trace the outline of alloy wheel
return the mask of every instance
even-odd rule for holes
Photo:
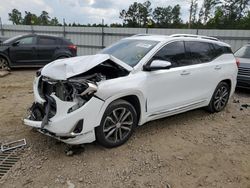
[[[113,110],[105,119],[103,128],[103,132],[106,140],[112,143],[116,143],[124,140],[128,137],[132,129],[133,123],[133,115],[127,108],[121,107]]]
[[[215,94],[214,101],[214,107],[217,111],[221,111],[226,105],[229,97],[229,92],[227,87],[226,86],[222,86],[219,88],[218,89]]]
[[[9,70],[9,68],[7,60],[3,58],[0,58],[0,70]]]

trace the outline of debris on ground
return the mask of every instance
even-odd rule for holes
[[[1,145],[1,152],[3,152],[11,150],[25,146],[26,146],[26,141],[25,139],[21,139],[19,140],[7,143]]]
[[[66,148],[65,152],[67,156],[72,156],[78,154],[79,154],[85,151],[85,147],[82,143],[82,145],[74,145],[70,146],[70,145]]]
[[[75,188],[75,185],[69,180],[67,180],[67,182],[68,188]]]
[[[248,104],[242,104],[241,107],[248,109],[246,108],[250,107],[250,105]]]
[[[4,70],[0,70],[0,77],[3,77],[11,73],[9,72],[11,71]]]
[[[239,103],[241,102],[237,99],[238,100],[234,99],[233,102],[234,103]]]

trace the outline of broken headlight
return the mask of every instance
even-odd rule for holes
[[[68,113],[70,113],[78,109],[82,106],[91,98],[93,93],[97,91],[97,86],[95,84],[91,83],[81,83],[77,82],[73,81],[75,82],[70,82],[70,83],[72,86],[73,90],[72,95],[73,101],[77,103],[77,104],[72,107],[68,110]]]

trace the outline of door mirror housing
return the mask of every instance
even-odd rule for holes
[[[144,69],[144,70],[149,71],[159,70],[164,69],[169,69],[171,66],[172,65],[171,62],[162,60],[153,60],[149,66],[145,66]]]
[[[12,43],[12,46],[18,46],[20,42],[21,41],[14,41],[16,42]]]

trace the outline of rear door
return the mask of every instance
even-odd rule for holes
[[[29,36],[19,39],[16,41],[14,43],[10,48],[9,53],[10,58],[13,63],[18,66],[19,65],[29,65],[34,64],[37,60],[36,42],[37,40],[36,36]]]
[[[46,64],[52,61],[54,57],[55,52],[58,48],[59,50],[59,39],[55,38],[56,37],[43,36],[39,36],[38,39],[38,47],[37,45],[38,51],[38,58],[41,64]]]
[[[190,93],[193,98],[198,101],[201,100],[206,100],[208,103],[213,93],[216,86],[217,86],[220,75],[219,70],[220,72],[220,67],[217,67],[216,61],[215,59],[217,56],[214,47],[212,43],[205,42],[191,41],[185,41],[185,47],[187,55],[187,58],[192,65],[189,68],[190,75],[193,81],[189,83],[190,89]]]

